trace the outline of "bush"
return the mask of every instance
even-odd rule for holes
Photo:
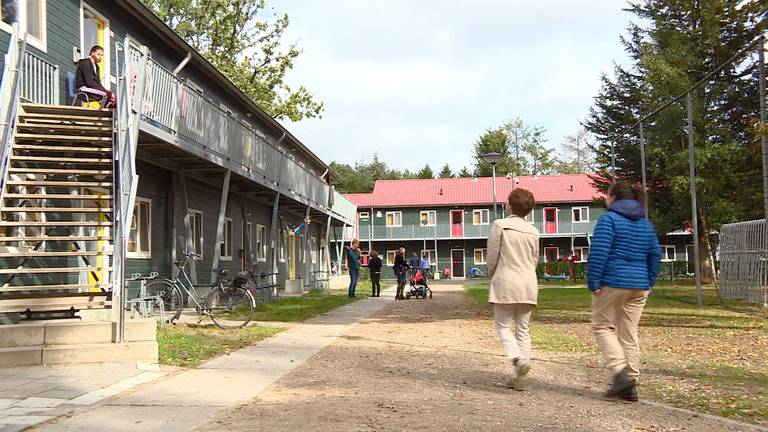
[[[545,274],[554,275],[559,275],[564,274],[570,277],[571,262],[557,262],[539,263],[536,270],[538,279],[543,279]],[[587,263],[581,262],[579,263],[574,263],[574,270],[577,279],[584,279],[586,275]]]

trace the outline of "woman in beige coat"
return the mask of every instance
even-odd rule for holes
[[[510,216],[494,221],[489,235],[487,247],[487,266],[491,280],[489,300],[493,307],[496,328],[503,346],[513,364],[515,370],[511,380],[506,385],[517,390],[524,390],[524,380],[530,369],[531,348],[530,329],[531,316],[537,304],[538,288],[536,269],[539,258],[539,231],[523,218],[533,210],[535,199],[530,191],[523,189],[516,189],[509,194],[506,210]],[[511,329],[513,322],[515,326],[514,336]]]

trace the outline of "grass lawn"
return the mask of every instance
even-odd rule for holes
[[[673,287],[662,286],[654,289],[643,314],[640,331],[643,359],[642,394],[653,399],[696,410],[763,425],[768,424],[768,321],[760,306],[745,304],[722,305],[713,289],[706,289],[703,308],[695,307],[695,290],[691,286]],[[539,291],[539,305],[534,316],[533,343],[536,349],[554,352],[585,354],[591,361],[599,359],[589,325],[591,309],[591,294],[585,289],[561,288],[547,288]],[[474,285],[466,287],[468,296],[479,304],[487,305],[488,285]],[[587,373],[604,374],[603,369],[593,369]]]

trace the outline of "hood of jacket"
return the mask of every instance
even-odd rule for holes
[[[631,220],[637,220],[642,219],[645,215],[644,209],[640,202],[633,199],[621,199],[614,202],[609,208],[609,210],[613,211]]]

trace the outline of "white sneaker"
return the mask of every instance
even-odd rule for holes
[[[525,385],[526,377],[530,370],[530,363],[527,359],[521,358],[515,361],[515,376],[512,382],[512,386],[515,390],[520,391],[525,391]]]

